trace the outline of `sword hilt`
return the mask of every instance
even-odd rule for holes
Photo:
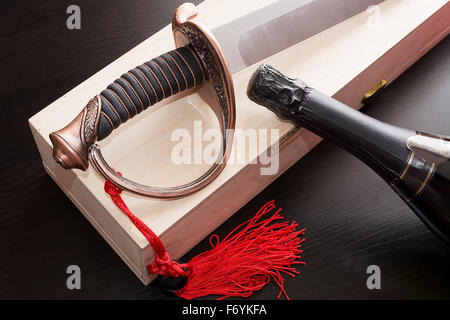
[[[150,106],[177,93],[199,86],[205,79],[205,75],[199,59],[189,45],[175,49],[134,68],[117,79],[97,96],[93,98],[75,119],[66,127],[49,135],[54,147],[54,158],[65,168],[76,168],[84,170],[88,165],[87,153],[89,148],[92,144],[105,138],[115,129]]]
[[[99,174],[119,187],[146,196],[168,198],[181,197],[198,190],[213,180],[223,168],[230,152],[232,143],[232,130],[235,124],[235,101],[232,80],[227,64],[219,46],[210,32],[198,21],[196,7],[188,3],[179,7],[174,14],[172,26],[175,43],[177,48],[134,68],[120,77],[98,95],[91,99],[81,112],[72,122],[62,129],[51,133],[50,138],[53,145],[53,157],[65,169],[76,169],[86,170],[90,162]],[[218,117],[223,137],[223,147],[217,161],[204,175],[185,185],[167,188],[152,187],[138,184],[119,175],[107,164],[95,142],[106,138],[113,130],[150,106],[173,95],[193,88],[210,106]]]
[[[131,70],[111,84],[104,90],[100,93],[101,109],[100,121],[98,128],[98,140],[101,140],[108,136],[113,130],[150,106],[164,99],[181,92],[195,87],[201,84],[204,80],[205,76],[199,61],[192,49],[187,46],[170,51],[139,66]]]

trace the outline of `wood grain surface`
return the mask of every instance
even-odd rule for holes
[[[178,0],[152,1],[145,0],[121,1],[22,1],[1,2],[0,37],[1,102],[0,133],[1,153],[0,222],[0,299],[174,299],[159,291],[155,282],[145,288],[44,171],[27,123],[28,118],[170,22],[173,9],[183,2]],[[286,289],[292,299],[409,299],[450,298],[450,250],[429,232],[414,214],[386,184],[361,162],[331,144],[323,142],[215,231],[222,238],[237,225],[249,218],[267,201],[275,199],[287,218],[296,220],[307,231],[303,257],[307,265],[298,269],[302,273],[295,278],[286,277]],[[450,135],[450,41],[447,37],[386,89],[362,111],[381,120],[404,127]],[[66,267],[73,264],[79,265],[82,272],[82,290],[68,290],[66,286]],[[81,30],[67,30],[66,25],[66,7],[76,3],[81,9]],[[368,290],[366,286],[366,268],[373,263],[381,268],[381,290]],[[255,299],[274,299],[279,291],[273,283],[251,297]],[[209,240],[205,239],[181,260],[185,261],[209,248]]]

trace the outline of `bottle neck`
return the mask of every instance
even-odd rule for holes
[[[405,141],[416,132],[387,124],[372,118],[337,101],[315,90],[306,88],[306,93],[295,115],[296,122],[313,132],[345,149],[363,161],[387,181],[392,183],[401,173],[410,154]]]

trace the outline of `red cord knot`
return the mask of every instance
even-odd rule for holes
[[[188,277],[190,273],[190,268],[185,264],[179,264],[177,261],[171,260],[169,253],[166,250],[162,257],[156,256],[151,264],[147,266],[147,268],[150,274],[157,274],[169,277],[177,278],[178,277]]]
[[[104,188],[105,192],[112,196],[117,196],[121,194],[122,190],[111,182],[112,181],[106,180],[105,183]],[[120,172],[117,172],[117,174],[122,175]]]

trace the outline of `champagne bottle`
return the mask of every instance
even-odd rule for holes
[[[310,131],[343,148],[364,162],[386,181],[432,231],[448,244],[450,243],[450,138],[397,127],[372,118],[342,103],[313,89],[300,80],[287,77],[269,65],[261,65],[253,75],[246,92],[251,100],[268,108],[280,118],[304,127]]]

